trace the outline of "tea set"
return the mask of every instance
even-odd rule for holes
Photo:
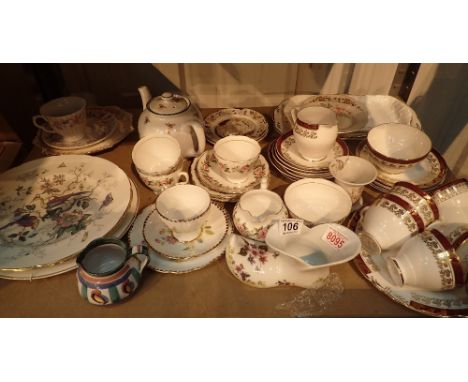
[[[139,212],[138,194],[132,181],[118,167],[99,158],[70,154],[96,152],[128,135],[128,121],[118,109],[91,107],[81,97],[63,97],[46,103],[32,120],[39,129],[37,141],[51,153],[66,155],[29,162],[4,174],[18,182],[17,196],[10,195],[0,187],[0,239],[9,245],[9,256],[2,256],[1,277],[9,278],[11,269],[26,273],[22,279],[46,277],[76,268],[78,291],[83,298],[96,305],[108,305],[124,300],[136,291],[146,267],[162,273],[182,274],[204,268],[225,254],[227,267],[240,282],[259,288],[293,285],[304,288],[314,288],[328,276],[331,267],[350,261],[380,290],[404,305],[428,313],[422,306],[437,309],[428,301],[439,293],[445,305],[453,303],[468,310],[468,299],[463,291],[468,273],[468,183],[463,178],[444,185],[447,166],[423,130],[414,112],[404,104],[388,96],[298,95],[284,101],[275,111],[275,129],[279,135],[268,146],[267,159],[262,155],[260,142],[268,135],[268,123],[263,115],[251,109],[222,109],[203,118],[199,109],[187,96],[166,92],[154,98],[144,85],[139,88],[143,109],[138,120],[139,141],[132,147],[131,162],[141,182],[154,193],[155,201]],[[270,166],[290,182],[282,196],[269,189]],[[385,193],[368,205],[364,205],[362,194],[367,185]],[[32,183],[29,189],[19,183],[39,175],[44,178],[36,194]],[[343,139],[364,138],[353,156]],[[51,231],[46,219],[33,223],[38,215],[58,221],[59,231]],[[27,257],[23,244],[37,245],[37,258]],[[235,203],[231,217],[223,203]],[[33,234],[25,230],[22,220],[33,227]],[[130,226],[127,244],[120,239]],[[40,204],[47,215],[35,213]],[[58,256],[51,255],[62,248]]]

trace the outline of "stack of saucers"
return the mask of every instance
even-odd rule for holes
[[[197,185],[207,190],[213,200],[224,202],[236,202],[242,194],[248,191],[259,187],[262,182],[267,186],[269,181],[269,176],[270,172],[268,162],[261,154],[253,167],[253,169],[245,181],[241,183],[233,183],[229,181],[223,176],[216,163],[213,150],[203,152],[204,153],[193,161],[191,168],[192,181]]]
[[[178,241],[167,226],[163,223],[155,208],[154,204],[147,206],[136,219],[128,236],[131,246],[147,243],[150,257],[149,268],[162,273],[184,274],[206,267],[223,255],[230,236],[233,230],[231,221],[227,212],[222,205],[212,202],[206,220],[203,224],[199,236],[195,239],[188,242]]]
[[[271,164],[281,176],[291,181],[295,181],[304,178],[333,178],[328,169],[329,163],[337,157],[349,154],[349,148],[342,139],[338,138],[326,158],[319,161],[310,161],[303,158],[297,149],[294,136],[292,131],[284,134],[272,141],[268,149],[268,156]]]

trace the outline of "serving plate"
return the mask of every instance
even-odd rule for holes
[[[118,166],[104,159],[81,155],[42,158],[25,163],[2,174],[0,178],[0,243],[2,247],[0,258],[0,270],[22,270],[49,265],[62,261],[83,249],[89,242],[110,232],[119,222],[130,204],[131,198],[131,188],[128,177]]]
[[[394,255],[398,248],[390,251],[385,251],[381,254],[374,253],[366,248],[364,242],[361,253],[353,260],[355,265],[362,275],[378,290],[386,295],[394,301],[410,309],[423,314],[439,317],[468,317],[468,295],[466,289],[463,287],[448,291],[436,292],[429,291],[414,287],[410,287],[406,286],[400,287],[393,285],[391,277],[386,268],[384,261],[385,257]],[[348,222],[347,226],[356,232],[360,232],[360,224],[363,214],[362,209],[353,213]]]

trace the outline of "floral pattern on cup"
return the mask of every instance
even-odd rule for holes
[[[316,139],[317,139],[317,134],[316,130],[310,129],[303,127],[298,124],[296,124],[293,129],[293,132],[296,134],[301,136],[305,138]]]
[[[148,175],[137,171],[143,183],[155,193],[158,194],[166,189],[176,185],[177,184],[187,184],[189,180],[188,172],[182,171],[183,164],[181,163],[176,171],[165,175],[155,176]]]

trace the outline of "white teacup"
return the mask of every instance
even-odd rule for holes
[[[84,136],[86,125],[86,100],[80,97],[71,96],[58,98],[50,101],[40,107],[40,115],[33,116],[33,122],[35,126],[46,132],[62,136],[64,142],[74,142],[80,139]]]
[[[174,138],[168,135],[156,135],[147,136],[139,140],[135,145],[132,151],[132,160],[138,172],[146,175],[155,177],[172,173],[180,166],[181,158],[181,150],[179,142]]]
[[[253,169],[260,154],[261,148],[258,142],[251,138],[244,136],[228,136],[217,141],[215,144],[213,149],[215,158],[224,178],[233,183],[241,183],[245,181]]]
[[[187,184],[189,181],[189,176],[187,172],[183,170],[183,162],[181,162],[179,166],[175,171],[168,174],[160,175],[149,175],[142,173],[137,170],[138,174],[140,178],[146,186],[152,190],[157,195],[167,188],[174,186],[178,184]]]
[[[353,204],[358,202],[361,198],[364,187],[365,186],[371,183],[376,179],[378,172],[375,166],[368,161],[360,157],[354,156],[341,156],[332,161],[329,166],[329,170],[331,174],[335,179],[335,182],[342,187],[350,196]]]
[[[318,106],[310,106],[297,111],[293,108],[291,112],[293,117],[294,122],[293,132],[297,148],[301,156],[310,161],[319,161],[325,158],[333,147],[338,135],[338,130],[336,113],[327,108]]]
[[[433,291],[451,290],[464,284],[464,272],[459,258],[455,252],[453,247],[449,241],[441,232],[436,229],[431,229],[423,232],[405,242],[396,255],[396,256],[386,258],[386,265],[394,284],[398,286],[413,286],[422,288]]]
[[[206,190],[194,185],[187,184],[183,185],[178,185],[164,190],[159,196],[156,201],[155,207],[158,214],[165,225],[171,230],[174,237],[181,242],[188,242],[197,238],[200,234],[202,226],[206,220],[211,204],[210,196]]]
[[[440,214],[440,220],[446,223],[455,223],[468,224],[468,181],[463,178],[462,179],[458,179],[448,183],[440,187],[433,192],[433,199],[439,210]]]
[[[285,204],[291,216],[295,218],[303,219],[306,225],[311,226],[323,223],[339,223],[350,213],[352,205],[351,199],[347,192],[340,186],[328,180],[315,178],[307,178],[295,182],[288,186],[285,192],[284,197]]]

